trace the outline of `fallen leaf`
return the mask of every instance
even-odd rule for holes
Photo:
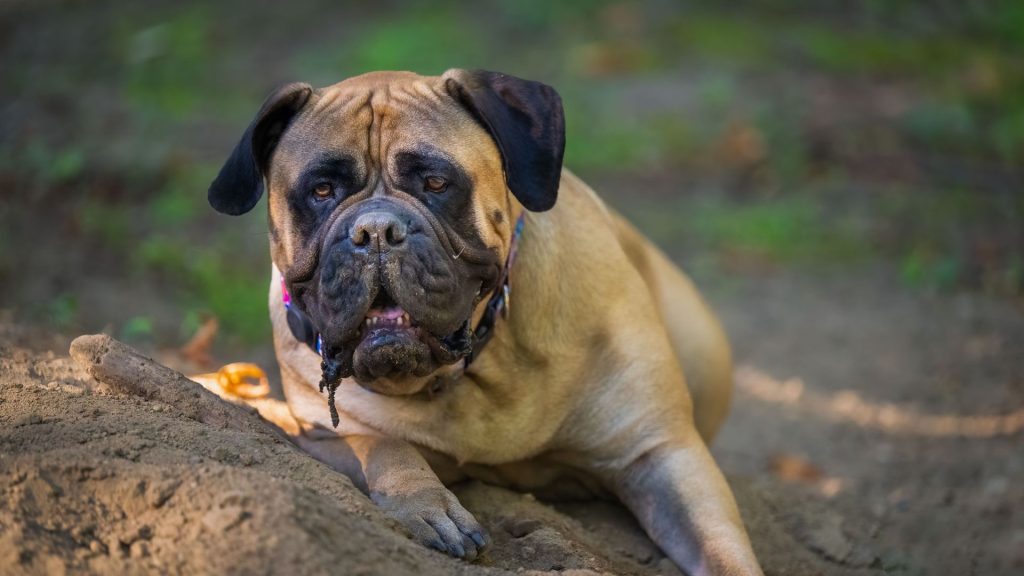
[[[817,466],[804,458],[793,454],[781,453],[773,456],[770,461],[768,467],[771,472],[781,479],[788,482],[814,483],[822,479],[824,475],[822,470]]]
[[[219,328],[219,324],[218,319],[214,316],[209,316],[197,330],[191,339],[179,350],[179,354],[186,360],[193,363],[201,369],[207,370],[211,369],[214,365],[210,350]]]

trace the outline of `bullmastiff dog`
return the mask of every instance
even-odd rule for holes
[[[269,414],[307,452],[344,474],[421,543],[460,558],[473,559],[488,543],[488,534],[445,485],[470,478],[549,496],[609,495],[621,499],[664,552],[687,574],[761,574],[733,497],[707,447],[726,414],[731,393],[731,353],[721,327],[686,275],[562,164],[565,134],[561,97],[547,85],[497,73],[455,69],[435,78],[404,72],[374,72],[316,90],[303,82],[283,86],[268,97],[209,189],[209,202],[220,212],[236,215],[249,211],[267,191],[272,269],[269,304],[287,409]]]

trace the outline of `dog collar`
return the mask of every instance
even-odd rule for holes
[[[517,255],[519,241],[521,237],[525,221],[523,211],[517,220],[510,243],[509,252],[498,283],[487,304],[483,315],[473,333],[473,345],[465,360],[464,367],[468,367],[471,362],[478,356],[480,351],[493,336],[493,329],[499,314],[507,319],[510,307],[510,272]]]
[[[492,337],[494,326],[499,316],[507,317],[510,309],[510,272],[517,255],[519,242],[525,223],[525,211],[517,220],[510,243],[509,252],[498,283],[485,308],[483,316],[473,332],[473,341],[469,354],[465,357],[463,368],[467,367],[479,354],[482,349]],[[304,343],[325,360],[325,352],[321,335],[309,317],[296,306],[293,302],[283,277],[281,281],[282,301],[286,311],[287,324],[293,336],[299,341]]]
[[[293,336],[299,341],[304,343],[323,358],[323,345],[321,335],[307,315],[295,306],[293,306],[292,299],[286,285],[283,276],[280,283],[282,292],[282,299],[286,312],[286,317],[288,326]]]

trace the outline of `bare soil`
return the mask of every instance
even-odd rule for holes
[[[713,293],[734,340],[739,364],[734,410],[714,450],[735,491],[755,548],[767,574],[1015,574],[1024,568],[1024,453],[1014,408],[1024,405],[1024,314],[1012,304],[975,296],[919,296],[892,285],[882,271],[808,278],[787,274],[723,281]],[[416,574],[551,573],[678,574],[621,506],[608,502],[540,502],[531,496],[473,482],[455,488],[461,500],[489,530],[495,542],[476,564],[457,561],[413,543],[344,478],[257,426],[210,426],[162,400],[115,394],[92,379],[66,355],[68,339],[5,321],[0,329],[0,573],[277,573]],[[946,426],[919,426],[944,413]],[[950,417],[1012,415],[988,421]]]

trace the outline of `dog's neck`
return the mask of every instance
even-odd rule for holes
[[[511,288],[510,273],[518,252],[518,247],[525,223],[525,211],[523,211],[517,219],[510,241],[508,254],[498,282],[487,303],[482,316],[473,332],[473,344],[469,354],[464,361],[465,368],[474,360],[493,335],[494,326],[499,316],[507,318],[510,307]]]

